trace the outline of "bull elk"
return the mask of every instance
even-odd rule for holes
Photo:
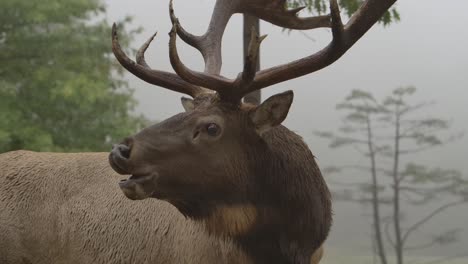
[[[151,69],[145,61],[145,52],[154,36],[141,47],[134,62],[121,49],[115,24],[112,33],[113,53],[124,68],[146,82],[192,96],[181,100],[185,111],[142,131],[114,146],[110,154],[98,153],[63,154],[55,153],[12,152],[0,155],[0,263],[297,263],[318,263],[322,254],[321,247],[328,235],[332,220],[330,195],[313,155],[301,138],[280,124],[286,117],[293,99],[291,91],[272,96],[259,106],[244,104],[241,100],[247,93],[320,70],[340,58],[384,13],[397,0],[366,0],[346,25],[342,24],[336,0],[330,1],[330,15],[303,18],[297,16],[298,9],[285,9],[285,0],[217,0],[207,32],[199,37],[184,31],[170,4],[170,13],[173,26],[170,35],[170,61],[176,74]],[[315,54],[286,64],[255,72],[255,63],[262,38],[253,33],[243,70],[234,80],[220,76],[221,63],[221,42],[225,28],[231,16],[236,13],[246,13],[282,27],[293,29],[331,28],[333,38],[330,44]],[[177,36],[200,51],[205,61],[204,73],[186,68],[179,57],[176,46]],[[122,194],[117,187],[115,172],[131,176],[119,183]]]

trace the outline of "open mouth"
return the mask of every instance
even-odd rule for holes
[[[150,175],[130,175],[130,177],[126,179],[122,179],[121,181],[133,180],[137,180],[141,179],[145,177],[147,177]]]
[[[129,177],[125,179],[121,179],[119,183],[120,187],[125,186],[133,182],[134,183],[145,184],[152,180],[152,178],[153,178],[151,174],[147,175],[138,175],[134,174]]]
[[[156,173],[150,171],[148,172],[136,172],[134,167],[128,160],[123,158],[119,153],[111,153],[109,156],[109,162],[114,171],[122,175],[124,175],[129,178],[120,180],[119,185],[120,188],[127,198],[134,200],[140,200],[148,198],[154,196],[156,183],[155,182]]]
[[[134,200],[140,200],[152,197],[155,192],[155,187],[154,174],[147,174],[143,175],[135,174],[130,176],[130,177],[126,179],[122,179],[119,183],[120,188],[127,198]]]

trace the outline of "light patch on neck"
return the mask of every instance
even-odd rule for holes
[[[238,205],[217,207],[208,218],[204,220],[204,224],[210,233],[220,236],[230,236],[228,237],[243,235],[247,234],[254,226],[257,220],[258,215],[258,211],[256,207],[252,205]]]
[[[313,264],[317,264],[319,263],[323,256],[324,251],[323,246],[323,244],[320,248],[315,251],[311,258],[311,262],[309,263]]]

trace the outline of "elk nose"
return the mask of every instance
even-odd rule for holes
[[[131,170],[131,166],[129,158],[130,158],[131,147],[123,144],[114,144],[112,150],[109,155],[109,161],[111,166],[117,173],[122,174],[130,174]]]
[[[118,159],[123,159],[128,160],[130,157],[130,150],[131,150],[129,146],[122,144],[114,144],[111,152],[114,157]]]

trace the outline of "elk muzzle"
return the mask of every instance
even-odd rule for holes
[[[115,144],[112,149],[109,155],[109,162],[112,168],[118,173],[124,175],[131,175],[128,179],[124,179],[119,182],[119,186],[126,197],[132,200],[140,200],[145,199],[153,195],[155,188],[155,183],[154,181],[155,177],[155,173],[145,174],[139,174],[135,173],[132,164],[130,160],[131,148],[131,144],[127,144]]]
[[[118,173],[123,175],[127,174],[131,174],[130,172],[131,168],[130,163],[129,161],[131,148],[129,146],[122,144],[114,144],[109,156],[109,161],[112,168]]]

